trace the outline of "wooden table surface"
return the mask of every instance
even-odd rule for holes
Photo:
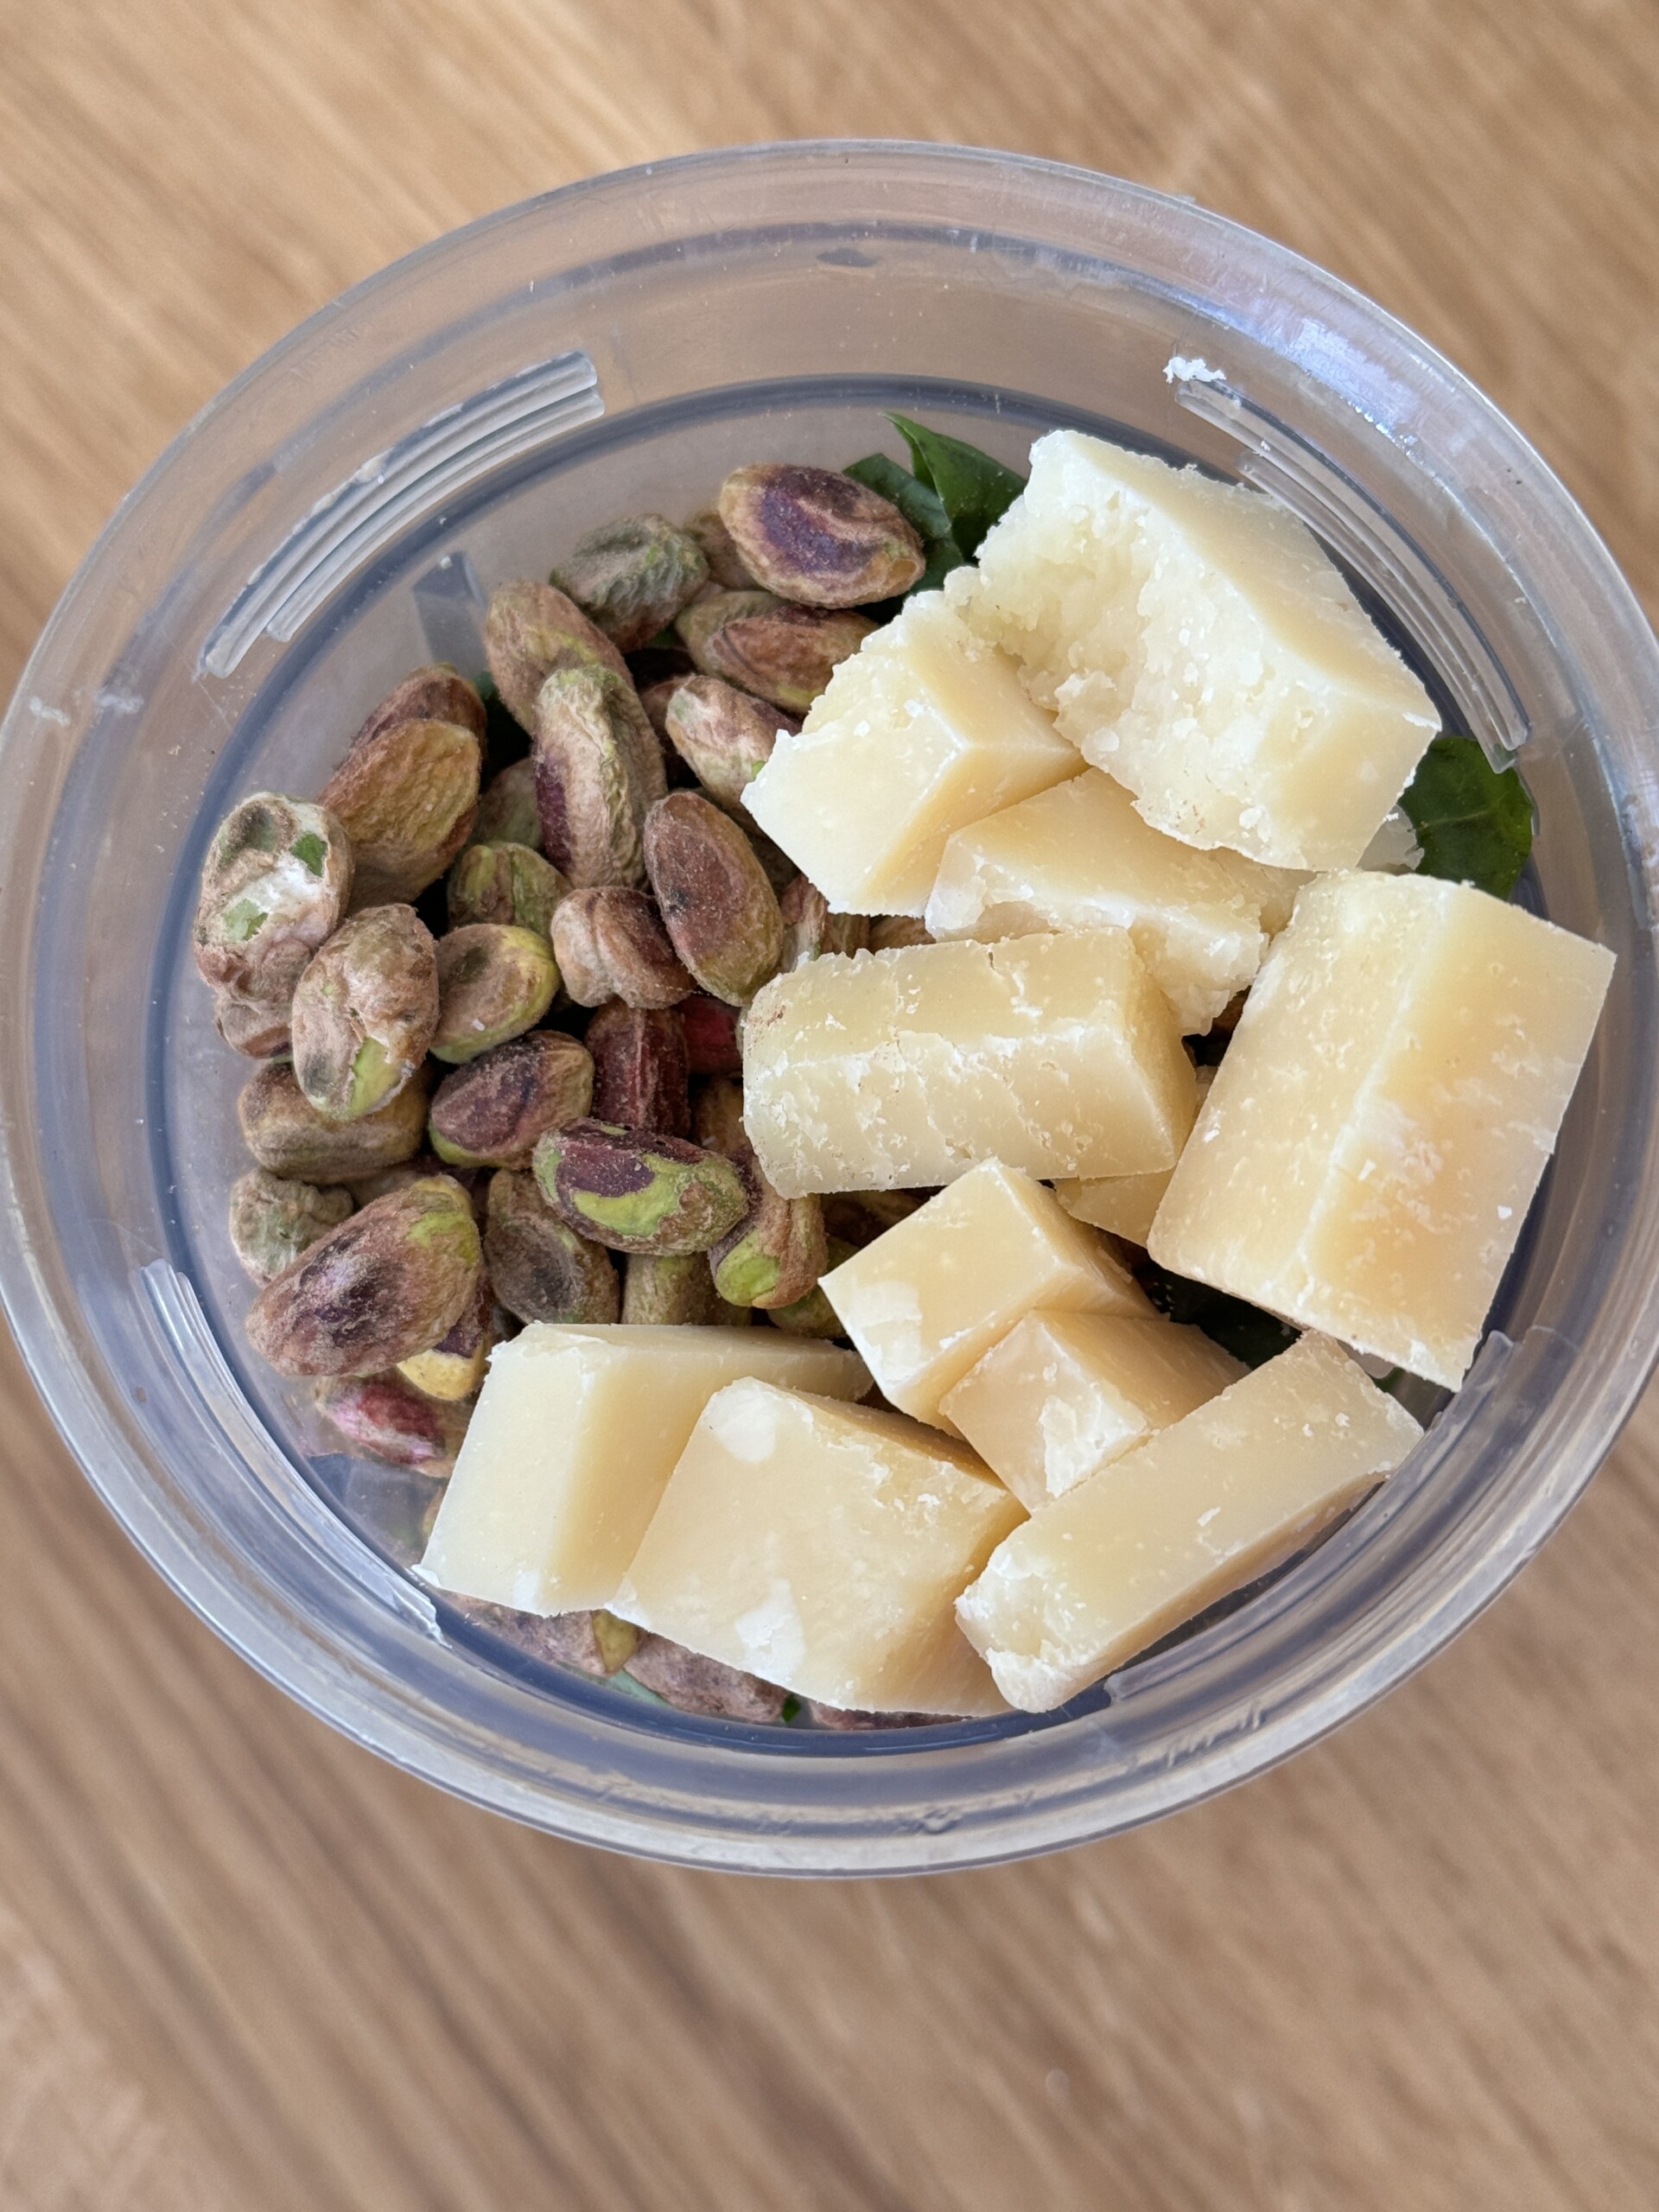
[[[6,1351],[0,1389],[0,2207],[161,2212],[1652,2212],[1659,2191],[1659,1400],[1637,1424],[1547,1554],[1452,1651],[1367,1717],[1266,1780],[1127,1840],[977,1875],[813,1886],[666,1871],[562,1846],[452,1802],[349,1746],[257,1679],[165,1592],[94,1502]],[[493,206],[607,167],[723,142],[839,132],[974,140],[1084,162],[1192,194],[1335,268],[1426,333],[1497,397],[1566,477],[1648,601],[1659,603],[1659,16],[1651,0],[0,0],[0,669],[9,690],[39,624],[116,498],[213,391],[296,321],[393,256]]]

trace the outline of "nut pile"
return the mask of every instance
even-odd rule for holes
[[[251,1343],[275,1370],[311,1382],[319,1411],[353,1452],[442,1480],[452,1469],[493,1345],[530,1321],[771,1325],[804,1336],[840,1332],[817,1279],[912,1203],[903,1197],[784,1199],[761,1174],[742,1128],[743,1008],[772,976],[825,954],[910,940],[920,925],[839,915],[744,814],[742,792],[843,661],[925,574],[929,549],[897,505],[847,474],[769,462],[736,469],[713,508],[677,526],[658,514],[624,518],[588,534],[550,575],[499,588],[484,626],[487,677],[433,665],[409,674],[366,718],[316,800],[263,791],[241,800],[215,833],[203,872],[193,945],[226,1044],[262,1064],[240,1094],[238,1118],[254,1165],[230,1193],[230,1240],[258,1291],[246,1319]],[[625,1666],[654,1693],[691,1711],[777,1719],[783,1693],[598,1614],[538,1618],[474,1605],[480,1624],[527,1649],[602,1675]]]

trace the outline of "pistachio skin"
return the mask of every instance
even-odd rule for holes
[[[594,1098],[594,1066],[588,1047],[559,1030],[541,1030],[509,1040],[444,1076],[431,1101],[428,1128],[433,1150],[446,1163],[458,1166],[528,1169],[536,1142],[546,1133],[588,1116]]]
[[[625,1262],[621,1315],[623,1323],[636,1325],[715,1325],[747,1327],[754,1319],[750,1308],[731,1306],[718,1294],[705,1255],[695,1253],[677,1255],[628,1255]]]
[[[407,1085],[383,1107],[354,1121],[334,1122],[318,1114],[300,1089],[291,1066],[275,1062],[258,1070],[238,1096],[238,1114],[244,1140],[257,1162],[275,1174],[322,1185],[348,1185],[411,1160],[424,1144],[428,1087],[423,1076]]]
[[[770,758],[780,730],[798,731],[798,722],[721,678],[699,674],[677,685],[664,713],[664,731],[671,745],[690,769],[706,794],[728,810],[741,813],[744,791]]]
[[[738,1076],[741,1075],[741,1009],[702,992],[681,1001],[679,1009],[686,1040],[689,1070],[693,1076]]]
[[[816,1195],[785,1200],[772,1187],[751,1154],[736,1160],[750,1204],[743,1220],[712,1249],[709,1257],[714,1282],[721,1296],[731,1304],[767,1310],[795,1306],[815,1288],[826,1264],[826,1239],[821,1205]]]
[[[213,994],[213,1020],[221,1039],[233,1050],[252,1058],[266,1060],[289,1054],[291,1040],[288,1007],[244,998],[229,990],[219,990]]]
[[[566,594],[550,584],[527,579],[503,584],[492,596],[485,621],[485,645],[489,668],[503,704],[524,729],[533,732],[537,697],[549,676],[559,669],[606,670],[626,682],[629,675],[621,652]]]
[[[900,595],[921,579],[927,558],[919,535],[891,501],[841,472],[804,464],[762,462],[739,468],[726,478],[719,499],[719,512],[743,563],[763,587],[798,604],[842,610]]]
[[[471,1298],[458,1319],[437,1343],[399,1363],[396,1370],[429,1396],[449,1402],[472,1399],[481,1386],[490,1352],[496,1340],[494,1300],[487,1270],[480,1265],[477,1272]]]
[[[637,1009],[673,1007],[694,990],[693,979],[679,961],[651,896],[629,886],[599,886],[572,891],[554,913],[550,940],[563,985],[576,1005],[597,1007],[615,998]]]
[[[470,1419],[470,1405],[437,1401],[419,1391],[394,1369],[361,1376],[327,1377],[315,1384],[315,1402],[320,1413],[356,1454],[439,1479],[446,1478],[452,1471]]]
[[[627,1673],[677,1709],[707,1717],[727,1718],[759,1726],[781,1722],[785,1691],[757,1677],[696,1653],[666,1638],[648,1632],[642,1635],[638,1647],[626,1663]]]
[[[701,672],[721,677],[794,715],[804,715],[826,686],[836,665],[855,652],[875,626],[868,619],[850,610],[818,609],[790,604],[766,592],[721,594],[696,601],[681,615],[676,626]]]
[[[920,918],[908,916],[880,916],[868,919],[868,949],[874,952],[930,944],[935,942]]]
[[[507,843],[541,852],[541,824],[535,793],[534,762],[526,756],[503,767],[481,791],[470,836],[474,843],[484,845]]]
[[[192,946],[199,972],[220,996],[222,1027],[246,1039],[275,1032],[308,960],[340,925],[353,890],[353,853],[344,823],[327,806],[262,791],[238,802],[216,830],[203,867]],[[257,1051],[250,1040],[237,1049]]]
[[[618,1319],[621,1291],[609,1252],[571,1227],[549,1205],[533,1174],[504,1170],[491,1179],[484,1236],[485,1256],[497,1298],[508,1312],[523,1322],[607,1323]]]
[[[588,1119],[540,1140],[534,1156],[535,1176],[551,1208],[578,1233],[616,1250],[670,1255],[709,1249],[742,1218],[748,1201],[741,1178],[732,1162],[666,1134],[631,1129]]]
[[[397,722],[352,749],[323,790],[322,803],[338,816],[351,842],[356,861],[353,902],[357,908],[413,900],[440,877],[469,839],[479,796],[483,751],[476,734],[460,724],[431,719]]]
[[[645,811],[667,789],[662,747],[629,681],[604,670],[575,669],[554,671],[537,695],[534,715],[536,788],[543,850],[575,888],[609,884],[639,886],[645,879],[640,838]]]
[[[571,1668],[595,1678],[607,1678],[621,1669],[637,1649],[641,1631],[603,1609],[548,1616],[527,1613],[485,1601],[444,1592],[444,1603],[470,1622],[546,1663]]]
[[[429,1049],[435,1058],[454,1064],[466,1063],[533,1027],[549,1011],[558,987],[558,970],[546,937],[510,925],[480,924],[449,931],[435,947],[440,1011]]]
[[[345,923],[312,959],[296,989],[290,1015],[294,1070],[302,1092],[318,1112],[332,1121],[354,1120],[384,1105],[415,1077],[435,1033],[439,1007],[436,952],[430,933],[407,904],[362,909]]]
[[[747,589],[756,588],[758,581],[748,569],[716,506],[700,510],[683,524],[686,533],[696,540],[703,554],[711,583],[722,589]]]
[[[642,647],[671,621],[709,580],[708,563],[696,540],[658,514],[650,514],[605,524],[586,535],[552,573],[549,582],[569,596],[624,654]]]
[[[411,672],[370,712],[351,742],[353,751],[404,721],[429,720],[456,724],[470,732],[483,744],[488,723],[485,704],[476,688],[448,664],[434,664]]]
[[[594,1068],[592,1118],[614,1124],[684,1137],[690,1131],[689,1077],[683,1027],[674,1009],[638,1009],[616,1001],[598,1009],[589,1024],[584,1039]]]
[[[772,1325],[791,1335],[823,1338],[836,1338],[845,1335],[843,1325],[821,1287],[816,1285],[795,1303],[767,1308],[767,1318]],[[826,1236],[825,1273],[852,1255],[855,1247],[831,1235]]]
[[[276,1175],[257,1167],[242,1175],[231,1187],[228,1218],[231,1243],[238,1260],[251,1280],[262,1286],[274,1280],[308,1247],[349,1216],[353,1207],[350,1193],[338,1187],[328,1189]]]
[[[677,954],[702,990],[733,1004],[745,1004],[777,970],[784,951],[784,924],[776,895],[744,832],[711,802],[695,792],[676,791],[659,800],[646,818],[644,836],[645,862],[658,905]]]
[[[845,1246],[848,1253],[864,1248],[917,1211],[921,1201],[903,1191],[832,1193],[821,1200],[828,1235]]]
[[[866,917],[834,913],[822,893],[805,876],[798,876],[781,895],[779,903],[785,927],[785,944],[781,964],[785,971],[793,970],[813,959],[828,955],[849,955],[868,947],[869,926]]]
[[[513,925],[545,937],[557,907],[570,888],[564,876],[535,849],[518,842],[503,841],[491,843],[474,842],[459,855],[450,868],[447,886],[448,918],[451,930],[482,922]]]

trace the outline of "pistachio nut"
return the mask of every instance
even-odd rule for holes
[[[565,989],[578,1006],[601,1006],[614,998],[635,1007],[660,1007],[676,1004],[694,989],[692,980],[677,958],[650,895],[629,887],[603,885],[572,892],[556,912],[551,931],[552,948]]]
[[[533,1027],[549,1010],[558,986],[558,970],[547,938],[512,925],[477,924],[448,932],[436,944],[439,1017],[429,1050],[437,1059],[463,1064]]]
[[[480,1264],[480,1241],[467,1193],[452,1178],[439,1175],[375,1200],[319,1240],[259,1294],[247,1315],[246,1331],[256,1351],[280,1372],[297,1376],[366,1375],[392,1366],[442,1340],[469,1306]]]
[[[442,1077],[432,1099],[429,1127],[433,1150],[445,1163],[472,1167],[528,1168],[536,1141],[544,1134],[588,1115],[594,1096],[594,1062],[587,1047],[562,1031],[551,1029],[533,1032],[497,1046]]]
[[[742,1083],[726,1076],[699,1079],[692,1100],[691,1134],[695,1143],[738,1162],[751,1157],[753,1150],[743,1121],[744,1097]]]
[[[505,1170],[491,1179],[484,1237],[485,1257],[497,1298],[521,1322],[608,1323],[617,1320],[620,1294],[614,1266],[607,1250],[575,1230],[549,1205],[534,1174]]]
[[[321,1414],[359,1455],[440,1478],[451,1473],[470,1419],[471,1406],[437,1401],[421,1393],[394,1369],[363,1376],[352,1376],[324,1379],[315,1386],[315,1401]]]
[[[257,1026],[251,1007],[264,1008],[264,1034],[285,1010],[300,975],[314,952],[331,936],[345,912],[353,881],[353,853],[342,822],[327,806],[262,791],[241,801],[218,827],[204,864],[193,932],[194,957],[205,981],[238,1003],[236,1014],[226,1013],[220,1027],[251,1038]]]
[[[414,1159],[424,1142],[428,1089],[423,1077],[412,1082],[379,1109],[351,1122],[334,1122],[319,1114],[302,1092],[291,1065],[275,1062],[260,1069],[243,1089],[237,1104],[243,1137],[257,1164],[278,1175],[326,1185],[346,1185]]]
[[[646,870],[674,950],[702,990],[733,1004],[745,1004],[778,969],[784,947],[784,925],[776,895],[743,830],[710,801],[692,791],[674,791],[658,800],[646,817],[643,841]]]
[[[818,1727],[838,1732],[862,1732],[946,1725],[949,1717],[937,1713],[892,1712],[867,1712],[836,1707],[817,1700],[805,1700],[802,1704],[808,1719]]]
[[[797,1336],[832,1338],[845,1335],[844,1326],[819,1284],[792,1303],[767,1309],[767,1318],[773,1326]],[[855,1248],[833,1236],[827,1236],[823,1273],[827,1273],[852,1255]]]
[[[464,1188],[469,1185],[470,1171],[444,1162],[435,1152],[421,1150],[406,1160],[389,1167],[353,1177],[346,1186],[359,1206],[378,1198],[406,1188],[412,1183],[442,1174],[451,1174]],[[475,1218],[480,1209],[474,1203]]]
[[[706,1255],[700,1253],[660,1255],[635,1253],[626,1256],[620,1319],[632,1325],[751,1325],[753,1317],[750,1308],[728,1305],[717,1293]]]
[[[232,990],[221,989],[213,994],[213,1020],[219,1036],[231,1048],[248,1057],[267,1060],[289,1053],[290,1039],[288,1006],[247,999]]]
[[[356,855],[353,899],[357,908],[412,900],[440,877],[469,838],[479,795],[482,754],[480,741],[472,730],[454,722],[422,719],[396,723],[352,749],[323,790],[322,803],[339,817]]]
[[[851,656],[876,626],[855,612],[797,607],[765,592],[719,594],[695,603],[680,616],[677,626],[701,672],[722,677],[792,715],[804,715],[825,687],[836,664]]]
[[[741,1074],[741,1014],[739,1008],[700,992],[680,1001],[679,1008],[687,1046],[688,1066],[691,1074],[703,1076],[737,1076]]]
[[[753,589],[758,582],[747,567],[717,507],[709,507],[690,517],[683,526],[688,535],[696,540],[703,554],[711,583],[721,589]]]
[[[556,671],[537,696],[534,760],[543,849],[576,887],[613,883],[637,885],[644,880],[639,838],[645,810],[667,789],[662,748],[629,682],[608,671],[575,670]]]
[[[503,768],[482,790],[470,833],[475,844],[511,843],[541,852],[541,823],[536,799],[534,762],[526,756]]]
[[[934,941],[920,918],[908,916],[880,916],[868,920],[868,949],[874,952],[931,944]]]
[[[262,1285],[271,1281],[320,1237],[345,1219],[353,1211],[352,1195],[340,1188],[326,1189],[255,1168],[244,1174],[232,1186],[229,1206],[229,1230],[232,1245],[240,1263],[254,1281]]]
[[[641,706],[659,739],[665,740],[667,736],[666,719],[669,705],[675,694],[689,678],[689,673],[663,678],[644,686],[639,692]]]
[[[927,558],[920,536],[892,502],[842,472],[804,464],[776,462],[747,465],[727,476],[719,497],[719,512],[743,562],[761,585],[785,598],[804,605],[840,609],[884,600],[906,593],[923,575]]]
[[[721,1297],[732,1304],[769,1309],[793,1306],[812,1291],[825,1268],[826,1244],[822,1207],[816,1195],[785,1200],[774,1190],[751,1154],[736,1160],[750,1204],[743,1219],[709,1251],[714,1282]]]
[[[849,1251],[861,1249],[917,1211],[921,1201],[903,1190],[830,1194],[821,1199],[827,1233],[845,1245]]]
[[[412,1079],[425,1057],[437,1026],[439,1000],[435,946],[429,932],[410,906],[389,905],[359,910],[316,953],[296,987],[290,1013],[294,1068],[301,1090],[318,1112],[332,1121],[355,1120],[383,1105]]]
[[[547,936],[555,910],[569,888],[563,874],[537,850],[515,842],[469,844],[453,862],[447,883],[448,918],[451,929],[479,923],[510,924],[529,929],[538,936]]]
[[[798,722],[719,677],[699,675],[687,679],[676,689],[665,715],[665,731],[671,743],[690,768],[705,793],[730,811],[741,810],[745,790],[770,757],[781,730],[797,731]]]
[[[556,1212],[582,1234],[617,1250],[669,1255],[707,1250],[741,1220],[747,1208],[747,1196],[733,1163],[674,1136],[587,1120],[542,1138],[535,1149],[534,1171],[541,1189]]]
[[[725,1718],[760,1725],[780,1722],[786,1694],[783,1689],[653,1633],[645,1632],[626,1665],[630,1675],[675,1708],[700,1715]]]
[[[593,1119],[628,1128],[683,1137],[690,1130],[688,1075],[683,1031],[677,1014],[671,1008],[637,1008],[615,1001],[600,1007],[589,1023],[584,1041],[594,1067]]]
[[[563,591],[531,579],[503,584],[491,597],[485,624],[485,643],[489,668],[503,704],[526,730],[534,732],[537,696],[550,674],[560,669],[604,669],[627,681],[627,667],[620,651]]]
[[[471,1298],[458,1319],[435,1345],[397,1363],[397,1372],[429,1396],[445,1401],[462,1401],[474,1396],[482,1384],[489,1355],[496,1341],[495,1302],[486,1268],[478,1268]]]
[[[697,541],[659,515],[652,514],[607,524],[588,533],[553,571],[549,582],[567,594],[625,654],[641,647],[667,625],[709,580],[708,564]]]
[[[637,1648],[641,1631],[605,1609],[552,1615],[531,1614],[486,1601],[443,1592],[444,1603],[469,1622],[544,1662],[570,1668],[595,1677],[608,1677],[623,1667]]]
[[[786,971],[798,969],[811,960],[827,955],[849,955],[867,947],[869,926],[867,918],[832,912],[823,893],[805,876],[798,876],[783,893],[779,901],[785,928],[785,946],[781,967]]]
[[[483,743],[488,725],[485,703],[477,689],[448,664],[435,664],[416,670],[400,683],[367,716],[352,741],[352,751],[401,723],[416,720],[454,723],[468,730]]]

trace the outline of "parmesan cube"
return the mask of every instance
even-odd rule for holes
[[[946,839],[954,830],[1081,770],[1081,759],[1023,690],[1011,661],[966,626],[939,592],[919,594],[835,671],[798,734],[780,732],[772,754],[743,796],[753,818],[823,892],[832,909],[851,913],[922,915]]]
[[[1072,1221],[1045,1187],[995,1160],[976,1167],[821,1279],[821,1287],[890,1402],[917,1418],[957,1433],[940,1403],[945,1394],[1027,1313],[1037,1308],[1150,1316],[1154,1309],[1097,1236]]]
[[[1461,1382],[1560,1125],[1596,1026],[1614,963],[1608,951],[1471,887],[1419,876],[1361,874],[1323,878],[1301,893],[1292,923],[1269,953],[1152,1227],[1149,1249],[1161,1265],[1243,1298],[1450,1388]]]
[[[1227,1593],[1288,1559],[1402,1461],[1421,1434],[1417,1423],[1333,1343],[1309,1335],[1051,1504],[1003,1541],[956,1608],[964,1634],[987,1658],[1000,1691],[1017,1707],[1035,1712],[1058,1707]]]
[[[902,1417],[747,1381],[734,1383],[712,1398],[693,1433],[612,1609],[631,1622],[808,1698],[849,1708],[976,1715],[1005,1711],[984,1666],[956,1628],[951,1605],[1001,1541],[1024,1516],[1020,1504],[966,1449]]]
[[[1035,1512],[1160,1430],[1183,1418],[1244,1375],[1244,1366],[1198,1330],[1159,1317],[1039,1310],[1027,1313],[944,1396],[940,1411],[1029,1510]]]
[[[443,1588],[530,1612],[544,1614],[607,1606],[654,1513],[677,1459],[709,1397],[736,1378],[752,1376],[853,1399],[868,1390],[870,1378],[855,1355],[830,1344],[724,1327],[536,1324],[496,1350],[421,1565],[423,1577]]]
[[[1382,636],[1308,529],[1269,498],[1075,432],[1056,431],[1033,446],[1029,486],[981,545],[977,570],[958,570],[946,593],[975,627],[1018,658],[1033,698],[1056,711],[1060,730],[1128,789],[1148,822],[1196,847],[1229,846],[1272,865],[1318,871],[1355,867],[1395,804],[1440,722],[1425,688]]]
[[[1058,1179],[1052,1185],[1055,1195],[1075,1219],[1145,1248],[1148,1243],[1153,1222],[1173,1176],[1173,1167],[1136,1176]],[[1207,1095],[1215,1073],[1215,1067],[1205,1065],[1195,1070],[1196,1087],[1200,1103]]]
[[[745,1124],[764,1173],[783,1195],[941,1185],[989,1157],[1042,1177],[1141,1173],[1172,1166],[1197,1114],[1197,1088],[1173,1014],[1123,931],[1103,930],[1004,940],[990,947],[966,941],[821,958],[772,979],[757,995],[744,1024]]]
[[[1107,925],[1125,928],[1173,1007],[1183,1033],[1205,1033],[1231,1000],[1251,983],[1273,931],[1285,925],[1303,874],[1266,867],[1224,848],[1203,852],[1154,828],[1140,816],[1125,789],[1098,770],[1089,771],[956,833],[947,842],[926,910],[926,927],[938,941],[967,938],[986,942],[1048,930],[1077,931]]]

